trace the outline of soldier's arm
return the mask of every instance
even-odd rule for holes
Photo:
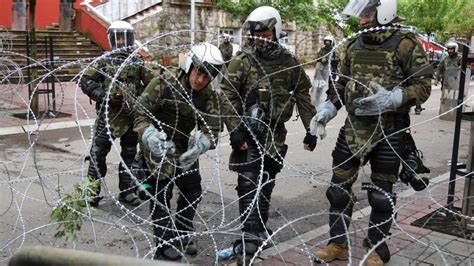
[[[438,67],[436,75],[436,80],[441,81],[444,74],[444,69],[445,71],[444,67],[445,63],[444,62],[446,59],[446,57],[443,57],[438,65]]]
[[[151,80],[143,92],[139,97],[134,107],[135,118],[134,121],[134,131],[138,133],[140,140],[144,131],[151,123],[151,116],[159,109],[161,102],[162,80],[158,77]]]
[[[222,105],[222,112],[223,118],[227,128],[228,132],[232,132],[234,130],[239,127],[241,121],[239,116],[243,113],[242,98],[240,94],[242,86],[245,86],[245,81],[246,73],[250,68],[249,62],[241,57],[237,57],[230,63],[221,85],[222,94],[220,98],[220,102]]]
[[[409,107],[414,105],[417,103],[422,103],[426,101],[430,95],[431,91],[431,78],[433,74],[433,67],[428,61],[425,53],[420,43],[417,42],[416,39],[408,38],[401,39],[401,41],[397,50],[400,56],[401,62],[400,62],[406,78],[405,87],[403,91],[402,107]]]
[[[221,106],[219,104],[219,99],[216,93],[212,91],[208,100],[205,108],[203,113],[202,113],[204,120],[206,124],[200,122],[200,129],[211,141],[211,145],[210,149],[215,149],[218,139],[219,132],[221,131],[220,110]]]
[[[351,51],[346,48],[346,54],[341,54],[339,63],[338,68],[339,80],[333,84],[333,82],[329,82],[329,87],[326,93],[327,95],[327,100],[332,102],[338,111],[345,103],[345,95],[344,91],[347,84],[350,80],[350,63],[347,54]]]
[[[102,84],[104,81],[104,77],[101,73],[102,64],[98,63],[92,65],[87,69],[85,71],[80,81],[79,85],[82,91],[91,99],[95,101],[102,101],[106,94],[106,91],[102,88]]]
[[[146,88],[149,83],[151,82],[154,77],[154,75],[152,69],[147,66],[145,62],[143,62],[141,66],[140,73],[140,79],[144,87]]]
[[[293,71],[293,80],[297,80],[295,81],[296,86],[294,91],[294,95],[296,102],[297,108],[304,126],[307,129],[309,129],[310,122],[312,118],[315,114],[315,107],[311,103],[311,99],[309,93],[311,87],[311,83],[309,78],[307,74],[305,73],[304,68],[300,66]]]

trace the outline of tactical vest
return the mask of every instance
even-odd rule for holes
[[[141,83],[140,77],[143,76],[140,74],[141,68],[141,62],[136,60],[128,62],[126,66],[122,68],[118,74],[110,92],[110,100],[118,100],[119,97],[124,97],[122,98],[132,105],[136,98],[144,89]],[[112,81],[112,79],[118,72],[120,67],[120,63],[113,62],[114,59],[109,59],[106,63],[101,70],[108,75],[104,81],[104,89],[108,90]],[[122,61],[123,64],[123,60],[118,60]]]
[[[288,52],[284,51],[279,57],[273,60],[260,59],[257,61],[252,54],[246,53],[246,56],[250,62],[250,68],[244,82],[246,87],[244,88],[245,95],[243,95],[244,101],[244,107],[247,109],[255,103],[259,103],[261,107],[265,110],[267,120],[272,124],[280,124],[286,122],[291,118],[296,101],[293,96],[293,92],[298,84],[299,72],[299,68],[290,68],[296,65],[296,61]]]
[[[178,155],[187,149],[188,137],[191,132],[195,127],[197,122],[201,121],[203,119],[195,112],[205,110],[206,106],[209,102],[211,89],[209,86],[205,88],[198,93],[194,93],[191,89],[184,88],[184,76],[179,79],[181,82],[172,82],[172,85],[167,85],[162,91],[159,111],[153,114],[156,118],[167,126],[163,127],[168,136],[172,138],[176,145]],[[190,103],[192,100],[192,106]]]
[[[110,90],[108,105],[108,115],[110,126],[115,137],[121,137],[129,128],[133,126],[133,116],[132,111],[138,97],[143,91],[143,86],[141,82],[143,62],[142,60],[138,58],[130,60],[117,75],[119,69],[125,58],[120,57],[116,58],[108,58],[98,66],[103,74],[103,84],[102,88],[107,91]],[[100,115],[104,115],[104,108],[100,102],[96,102],[96,108],[100,109]],[[117,76],[111,88],[110,87],[112,81],[116,74]]]
[[[397,85],[402,85],[401,82],[406,78],[399,63],[399,59],[396,54],[397,47],[404,35],[400,35],[395,32],[382,43],[377,45],[373,45],[365,44],[360,36],[350,47],[349,57],[351,78],[355,80],[347,83],[345,91],[346,108],[349,113],[353,113],[354,109],[352,103],[354,99],[373,95],[373,93],[366,87],[369,81],[374,81],[378,83],[388,90],[392,90]]]

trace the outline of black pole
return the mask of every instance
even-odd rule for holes
[[[31,74],[31,68],[30,64],[31,64],[30,58],[31,54],[30,53],[30,42],[29,33],[27,33],[26,38],[26,52],[27,58],[26,56],[27,64],[27,73],[28,91],[28,99],[31,99],[32,88],[31,79],[32,81]]]
[[[54,56],[53,41],[53,37],[51,36],[49,36],[49,46],[50,64],[50,71],[53,71],[54,69]],[[52,102],[54,115],[56,116],[56,108],[55,89],[55,75],[50,75],[51,84],[52,92]]]
[[[462,105],[460,105],[464,100],[465,73],[466,68],[467,70],[468,53],[469,49],[466,45],[462,45],[463,49],[462,54],[461,68],[458,95],[457,107],[456,112],[455,127],[452,153],[451,164],[450,176],[449,183],[447,201],[447,208],[452,211],[454,198],[455,188],[455,183],[457,171],[457,163],[459,147],[460,131],[462,115]]]
[[[48,45],[48,38],[46,35],[44,38],[44,46],[45,64],[47,72],[52,70],[48,68],[48,64],[46,63],[48,59],[48,55],[49,50]],[[45,93],[46,93],[47,103],[47,110],[45,110],[45,114],[48,115],[50,104],[50,99],[49,94],[50,92],[49,87],[49,82],[47,81],[51,79],[50,78],[46,79],[46,89],[42,92]]]

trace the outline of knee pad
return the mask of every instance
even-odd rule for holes
[[[238,184],[236,188],[237,191],[241,191],[245,193],[256,189],[258,184],[259,178],[259,172],[257,171],[251,171],[249,172],[243,172],[238,174]]]
[[[377,181],[376,185],[380,184],[377,186],[388,194],[383,193],[377,189],[373,188],[368,188],[368,200],[370,205],[374,211],[384,213],[392,213],[395,207],[396,201],[396,197],[391,193],[392,189],[391,188],[392,184],[388,182],[384,181]],[[387,187],[386,184],[380,185],[382,182],[390,184],[390,188]]]
[[[340,186],[336,185],[331,185],[327,190],[326,195],[332,207],[339,208],[344,208],[349,207],[352,203],[352,191],[349,189],[347,190]]]

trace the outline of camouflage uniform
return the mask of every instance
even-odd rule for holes
[[[139,98],[139,103],[135,108],[136,116],[133,130],[138,133],[140,141],[146,128],[152,123],[159,130],[163,130],[167,134],[168,140],[172,140],[176,145],[176,150],[174,154],[163,157],[154,156],[144,145],[140,145],[144,155],[146,163],[152,176],[148,182],[152,187],[155,194],[155,198],[151,205],[152,218],[157,226],[153,230],[158,244],[165,245],[158,247],[164,250],[169,247],[162,241],[168,241],[174,237],[173,225],[169,211],[171,207],[170,203],[174,184],[179,188],[180,193],[177,202],[176,229],[181,235],[188,231],[193,231],[193,218],[201,196],[201,179],[198,162],[193,165],[193,169],[184,172],[177,165],[179,156],[188,149],[188,139],[192,130],[197,126],[211,141],[211,148],[215,148],[220,125],[217,98],[215,93],[209,85],[198,92],[193,91],[189,85],[186,73],[182,72],[177,78],[169,74],[163,74],[151,81]]]
[[[375,186],[391,195],[393,183],[397,181],[400,162],[398,155],[402,154],[403,148],[403,132],[390,135],[409,125],[409,108],[419,102],[425,102],[429,97],[431,90],[432,67],[429,63],[422,47],[418,42],[414,34],[406,31],[392,29],[383,31],[364,33],[346,46],[346,53],[340,65],[340,79],[336,84],[336,88],[330,86],[328,92],[328,99],[339,109],[345,104],[348,116],[339,134],[335,149],[332,154],[333,158],[333,176],[326,194],[331,204],[330,211],[330,226],[331,242],[338,244],[346,243],[347,239],[345,235],[352,214],[353,200],[351,188],[357,177],[358,170],[361,164],[371,161],[371,178]],[[355,116],[354,99],[367,97],[373,94],[367,86],[370,81],[375,81],[390,91],[397,85],[403,86],[401,106],[394,112],[386,112],[378,116]],[[369,189],[368,194],[369,202],[372,207],[369,230],[367,240],[368,245],[378,243],[388,234],[391,224],[392,207],[395,202],[395,198],[389,199],[382,193]],[[386,244],[382,242],[375,250],[385,262],[390,258]],[[344,217],[344,223],[340,217]]]
[[[221,51],[223,58],[226,63],[226,65],[229,65],[229,63],[232,58],[233,51],[233,47],[231,43],[229,42],[224,42],[219,46],[219,50]]]
[[[240,54],[233,59],[229,66],[221,86],[223,94],[221,101],[225,107],[225,122],[229,132],[243,132],[249,147],[246,151],[234,149],[230,156],[229,169],[238,172],[238,184],[236,189],[238,193],[241,218],[244,224],[243,231],[255,236],[266,230],[264,225],[268,219],[268,213],[271,195],[274,185],[275,175],[281,170],[287,147],[285,143],[287,132],[285,124],[291,117],[296,103],[303,125],[307,129],[314,113],[314,107],[310,102],[309,90],[311,86],[310,80],[296,58],[285,49],[281,48],[281,52],[270,58],[260,55],[254,46],[250,46]],[[264,110],[266,115],[263,119],[265,131],[256,130],[250,133],[248,127],[253,128],[251,120],[244,118],[249,116],[250,109],[257,104]],[[256,189],[260,178],[263,185],[258,201],[258,212],[256,205],[251,211],[247,210],[256,196]],[[264,175],[260,172],[263,164]],[[263,153],[260,152],[259,147],[263,147]],[[246,121],[246,127],[242,121]],[[248,215],[243,214],[247,211]]]
[[[106,157],[111,148],[111,143],[107,134],[105,117],[105,111],[108,111],[108,120],[113,139],[120,138],[121,152],[121,157],[129,169],[136,154],[137,136],[133,131],[133,114],[132,110],[137,97],[152,78],[152,72],[146,68],[144,61],[140,58],[135,56],[128,60],[125,67],[118,73],[120,67],[130,54],[126,53],[116,53],[91,66],[85,72],[80,82],[80,86],[84,93],[88,95],[90,99],[96,102],[97,118],[95,122],[95,130],[88,172],[89,176],[96,179],[105,177],[107,169],[106,164]],[[120,162],[119,169],[119,188],[124,195],[132,192],[129,188],[132,186],[130,176],[126,171],[125,167]],[[105,100],[106,92],[110,90],[108,101]],[[111,84],[112,80],[115,75],[117,75],[115,82]]]

